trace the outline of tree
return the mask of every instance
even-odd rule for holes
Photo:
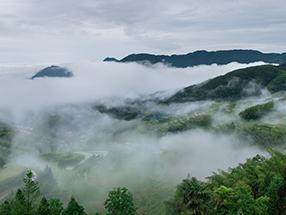
[[[64,210],[62,215],[88,215],[85,212],[83,207],[77,203],[77,202],[74,197],[71,197],[71,198],[66,209]]]
[[[207,187],[205,183],[200,181],[193,177],[193,178],[189,179],[185,179],[177,188],[177,193],[176,191],[175,199],[176,205],[178,205],[180,209],[181,207],[181,212],[187,212],[187,214],[196,215],[201,215],[208,214],[209,208],[210,196],[210,192]]]
[[[58,199],[49,199],[48,202],[50,207],[51,213],[53,215],[61,215],[64,209],[63,207],[63,203]]]
[[[131,193],[129,192],[127,188],[123,187],[120,187],[115,189],[108,194],[108,197],[104,204],[107,211],[108,211],[107,215],[135,215],[136,213],[136,209],[133,202],[133,197]]]
[[[233,198],[234,194],[234,192],[232,188],[227,187],[223,185],[221,185],[221,186],[214,190],[213,200],[214,208],[217,214],[221,215],[226,214],[230,211],[231,203],[229,200],[229,199]]]
[[[28,170],[24,178],[24,184],[23,193],[25,197],[27,205],[28,212],[29,214],[32,213],[33,205],[38,199],[40,195],[39,185],[37,181],[35,180],[35,176],[33,172],[30,170]]]
[[[256,199],[254,199],[250,186],[247,185],[239,181],[233,188],[229,188],[224,186],[221,186],[215,190],[214,200],[215,204],[215,214],[219,215],[238,214],[257,215],[255,214],[263,215],[267,215],[268,203],[269,198],[265,196],[262,196]]]
[[[31,215],[28,210],[27,203],[24,195],[21,189],[18,189],[14,198],[14,199],[11,200],[11,215]]]
[[[11,207],[10,202],[6,200],[6,201],[3,202],[0,207],[0,214],[3,215],[11,215]]]
[[[281,206],[281,202],[278,191],[282,187],[284,182],[284,178],[282,176],[278,175],[273,177],[268,187],[267,188],[267,194],[270,198],[269,205],[269,214],[273,214],[274,215],[279,214],[279,210]]]
[[[46,198],[44,196],[41,200],[40,204],[36,213],[36,215],[53,215],[51,211],[50,206]]]

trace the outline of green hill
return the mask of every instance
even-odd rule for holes
[[[184,102],[206,100],[210,99],[219,100],[237,100],[245,97],[252,96],[257,96],[261,94],[261,89],[266,88],[272,93],[286,90],[286,67],[283,65],[279,66],[267,65],[260,66],[250,67],[233,71],[225,75],[216,77],[205,82],[200,84],[190,86],[185,88],[177,93],[166,100],[164,102],[168,103],[175,102],[179,103]]]

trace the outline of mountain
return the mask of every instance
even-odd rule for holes
[[[212,99],[227,100],[237,100],[249,96],[257,96],[261,94],[261,89],[267,88],[271,93],[273,93],[281,91],[286,90],[286,68],[285,63],[279,66],[269,65],[265,65],[245,68],[236,70],[229,73],[228,74],[211,79],[203,83],[187,87],[181,90],[163,102],[169,103],[174,102],[180,103],[184,102],[204,100]]]
[[[43,77],[72,77],[73,75],[73,73],[69,70],[68,69],[63,67],[57,66],[52,65],[52,66],[47,67],[41,70],[34,75],[31,79],[33,79]]]
[[[111,57],[108,57],[104,59],[104,62],[121,62],[115,58]]]
[[[211,51],[207,51],[203,50],[201,51],[196,51],[191,53],[179,55],[156,55],[143,53],[139,54],[132,54],[127,56],[120,60],[113,58],[109,57],[104,59],[105,62],[116,62],[123,63],[134,62],[149,65],[150,64],[162,63],[170,66],[179,68],[183,68],[201,65],[209,65],[213,64],[224,65],[232,62],[245,63],[250,63],[255,62],[262,61],[266,63],[271,63],[280,64],[286,62],[286,53],[263,53],[259,51],[253,50],[233,50]]]
[[[283,64],[278,66],[272,65],[264,65],[235,70],[224,75],[209,80],[199,84],[189,86],[182,89],[170,97],[164,99],[160,99],[156,97],[146,101],[142,101],[136,100],[131,102],[127,102],[123,105],[119,106],[108,107],[102,104],[96,105],[93,108],[103,114],[107,114],[112,117],[121,120],[125,120],[127,121],[137,119],[166,121],[167,116],[165,114],[158,112],[152,112],[149,106],[152,102],[160,104],[180,103],[198,101],[212,100],[230,102],[252,96],[258,96],[262,94],[262,90],[266,89],[272,93],[286,90],[286,65]],[[251,117],[256,117],[258,118],[264,114],[264,112],[268,112],[268,105],[270,105],[270,111],[272,103],[267,104],[265,108],[264,105],[255,106],[244,112],[247,116],[251,112]]]

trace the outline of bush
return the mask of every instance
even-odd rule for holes
[[[273,101],[257,105],[250,107],[239,113],[239,115],[242,119],[247,120],[257,120],[264,116],[264,115],[268,113],[272,110],[273,110],[274,106],[274,102]]]

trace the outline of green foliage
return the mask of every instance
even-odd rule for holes
[[[127,188],[123,187],[123,188],[120,187],[115,189],[108,194],[108,197],[104,204],[107,211],[107,215],[135,215],[136,213],[136,209],[133,202],[133,197],[131,193],[129,192]]]
[[[31,214],[28,208],[27,202],[23,193],[21,189],[18,189],[16,193],[15,198],[11,200],[10,204],[11,206],[11,215],[29,215]]]
[[[10,202],[6,200],[6,201],[3,202],[0,207],[0,214],[3,215],[11,215],[11,206]]]
[[[135,119],[141,116],[142,116],[141,110],[137,108],[132,106],[125,106],[113,107],[109,108],[103,105],[98,105],[93,108],[97,110],[101,113],[104,113],[109,115],[113,117],[121,120],[125,120],[127,121]]]
[[[269,211],[274,214],[279,214],[279,209],[281,206],[282,202],[278,201],[280,200],[279,194],[277,191],[283,186],[284,182],[284,178],[280,175],[277,175],[273,177],[266,191],[267,196],[269,196]]]
[[[67,208],[63,211],[62,215],[86,215],[84,208],[80,205],[78,204],[74,197],[72,197],[69,202]]]
[[[175,207],[173,210],[168,207],[166,208],[170,211],[168,212],[169,214],[171,209],[173,214],[183,214],[202,215],[207,214],[210,212],[209,203],[211,198],[210,194],[211,194],[206,184],[205,183],[200,181],[195,178],[190,178],[192,179],[185,179],[179,186],[178,184],[177,190],[175,196],[175,201],[174,203]]]
[[[213,198],[215,209],[214,210],[216,214],[224,215],[231,214],[247,214],[251,215],[260,214],[260,215],[264,214],[268,214],[267,211],[268,197],[264,196],[254,199],[251,189],[248,185],[242,182],[238,182],[233,188],[229,188],[224,186],[220,186],[220,187],[214,190],[214,198]]]
[[[261,88],[266,88],[273,93],[286,90],[286,71],[285,67],[281,66],[265,65],[260,66],[250,67],[233,71],[225,75],[214,78],[206,82],[197,85],[193,85],[185,88],[177,93],[173,96],[166,100],[165,103],[176,102],[182,102],[204,100],[210,99],[237,100],[249,96],[256,96],[261,94]]]
[[[64,209],[63,207],[63,203],[58,199],[49,199],[48,202],[51,212],[52,215],[61,215]]]
[[[36,213],[36,215],[55,215],[53,214],[52,213],[52,212],[50,208],[50,206],[46,198],[44,196],[41,200],[39,207]]]
[[[278,76],[269,83],[267,87],[270,92],[277,92],[282,90],[286,90],[286,69],[285,64],[284,66],[280,66],[281,69],[283,69]]]
[[[253,139],[256,144],[266,146],[277,145],[283,143],[286,137],[286,125],[282,124],[244,124],[242,125],[237,127],[238,132],[239,132],[243,135],[249,136]]]
[[[24,194],[27,205],[28,214],[29,213],[33,213],[33,208],[34,210],[33,204],[36,203],[40,195],[40,191],[38,182],[36,181],[35,176],[31,170],[28,170],[25,176],[23,182],[24,180],[23,194]]]
[[[275,151],[271,151],[272,157],[268,159],[258,155],[235,168],[230,169],[227,173],[223,171],[208,178],[207,182],[201,182],[194,178],[185,180],[177,187],[177,191],[173,201],[167,203],[167,208],[170,214],[176,215],[187,214],[217,214],[221,215],[236,214],[259,215],[278,215],[282,213],[286,205],[285,201],[286,195],[285,189],[286,185],[286,179],[285,175],[286,165],[286,155]]]
[[[259,119],[263,116],[268,113],[272,110],[273,110],[274,106],[274,102],[273,101],[257,105],[250,107],[239,113],[239,115],[242,119],[249,120],[255,120]]]
[[[240,139],[251,140],[255,144],[265,147],[269,147],[274,146],[281,144],[283,144],[286,139],[286,125],[284,124],[273,124],[252,122],[238,123],[232,123],[234,122],[230,123],[224,124],[215,128],[215,131],[225,133],[233,133],[239,136]]]
[[[178,186],[173,200],[166,202],[166,215],[228,215],[232,214],[261,215],[278,215],[284,213],[286,206],[286,155],[276,151],[270,150],[271,158],[266,158],[259,155],[247,160],[244,164],[240,164],[236,167],[232,168],[227,171],[221,171],[207,178],[207,181],[201,181],[195,178],[188,178],[184,180]],[[24,185],[22,189],[18,189],[15,195],[0,204],[0,215],[87,215],[83,206],[79,205],[73,196],[64,210],[63,203],[58,199],[47,199],[42,196],[40,202],[38,200],[40,196],[39,191],[39,185],[33,172],[28,170],[24,179]],[[104,204],[107,212],[106,215],[134,215],[139,214],[134,204],[132,195],[127,188],[122,188],[118,187],[110,192],[107,199]],[[162,211],[157,214],[163,214]],[[143,210],[141,214],[145,214]]]
[[[152,120],[146,121],[146,124],[152,128],[152,130],[156,130],[160,132],[160,133],[173,132],[179,132],[191,129],[198,128],[209,128],[211,125],[212,120],[210,115],[203,114],[199,114],[197,115],[183,116],[177,117],[173,117],[167,118],[161,121],[162,120]]]
[[[48,199],[40,194],[39,189],[39,185],[37,181],[35,176],[31,170],[28,170],[24,178],[24,185],[22,189],[18,189],[15,195],[13,195],[8,199],[4,200],[0,205],[0,215],[87,215],[83,206],[82,206],[76,201],[74,197],[71,198],[66,208],[64,210],[63,203],[58,199]],[[109,215],[136,215],[136,209],[133,202],[133,198],[131,193],[125,188],[117,188],[109,193],[108,199],[106,200],[105,205]],[[99,215],[99,213],[95,213],[95,215]],[[37,200],[41,197],[40,201]]]

